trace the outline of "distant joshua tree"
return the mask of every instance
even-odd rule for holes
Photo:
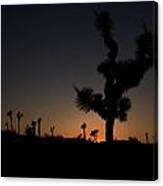
[[[83,139],[86,140],[86,131],[85,130],[87,126],[86,123],[84,123],[81,125],[81,129],[83,130]]]
[[[131,101],[126,95],[128,90],[135,87],[139,85],[145,73],[148,69],[152,67],[154,61],[157,65],[157,38],[153,36],[157,35],[152,33],[144,26],[144,32],[137,37],[136,42],[136,46],[135,55],[134,59],[123,60],[117,61],[118,51],[118,44],[113,35],[114,25],[109,13],[105,12],[101,12],[99,13],[95,12],[96,20],[96,28],[100,33],[106,47],[108,51],[107,55],[105,59],[97,68],[98,73],[102,75],[105,81],[104,90],[103,94],[99,93],[95,93],[92,88],[85,87],[82,89],[77,88],[79,87],[74,86],[77,95],[76,100],[76,104],[79,109],[87,113],[91,111],[97,113],[105,122],[105,135],[106,141],[113,141],[113,131],[115,124],[115,119],[119,119],[122,123],[127,120],[127,113],[131,106]],[[154,56],[154,52],[156,55]]]
[[[50,131],[52,138],[54,135],[55,125],[54,127],[54,125],[50,127]]]
[[[149,133],[146,132],[145,135],[146,142],[148,145],[149,141]]]
[[[7,113],[8,118],[9,116],[10,123],[11,131],[13,131],[13,119],[12,114],[13,114],[12,110],[9,110]]]
[[[97,139],[99,130],[97,129],[93,129],[92,131],[91,129],[90,136],[93,137],[93,141],[96,142],[97,142]]]
[[[42,118],[40,116],[37,121],[38,123],[38,135],[40,138],[41,134],[41,124]]]
[[[18,112],[17,114],[18,126],[18,135],[20,135],[20,123],[22,116],[23,118],[23,113]]]

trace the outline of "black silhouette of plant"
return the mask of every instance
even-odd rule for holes
[[[55,125],[54,127],[54,125],[50,127],[50,131],[52,138],[54,135]]]
[[[32,121],[32,122],[29,127],[29,125],[26,126],[25,131],[26,135],[31,136],[36,136],[36,121]]]
[[[20,123],[22,116],[23,118],[23,113],[18,112],[17,114],[18,126],[18,135],[20,135]]]
[[[99,130],[97,129],[93,129],[92,131],[91,129],[90,136],[93,137],[93,141],[96,142],[97,142],[97,139]]]
[[[145,135],[146,142],[148,145],[149,141],[149,133],[146,132]]]
[[[8,118],[9,116],[10,123],[11,131],[13,131],[13,119],[12,114],[13,114],[12,110],[9,110],[7,113]]]
[[[83,130],[83,139],[86,140],[86,131],[85,130],[87,126],[86,123],[84,123],[81,125],[81,129]]]
[[[41,124],[42,118],[40,116],[37,121],[38,123],[38,135],[40,138],[41,134]]]
[[[144,24],[143,33],[138,36],[136,40],[136,46],[135,55],[134,59],[122,60],[117,61],[118,51],[118,44],[113,35],[114,25],[109,13],[105,12],[99,13],[95,12],[96,20],[96,28],[100,33],[106,47],[108,51],[107,55],[105,59],[97,68],[98,73],[103,76],[105,82],[103,94],[99,93],[95,93],[93,89],[85,87],[82,89],[80,89],[76,86],[74,86],[77,95],[76,100],[76,104],[79,109],[87,113],[91,111],[97,113],[101,118],[105,120],[105,135],[106,141],[113,141],[113,131],[116,118],[123,122],[127,120],[127,113],[131,107],[131,100],[126,95],[128,90],[137,86],[138,86],[147,70],[152,67],[153,63],[156,59],[157,55],[153,56],[153,49],[155,48],[157,54],[157,45],[154,39],[154,35],[147,29]]]

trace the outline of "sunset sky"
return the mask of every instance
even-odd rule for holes
[[[142,32],[142,22],[144,21],[150,30],[153,26],[153,6],[152,2],[140,3],[114,3],[92,4],[71,4],[53,5],[3,6],[2,9],[2,128],[8,119],[6,113],[9,109],[13,110],[15,115],[19,111],[23,112],[24,116],[22,120],[21,131],[22,133],[26,124],[30,124],[32,120],[37,120],[38,117],[42,117],[42,133],[49,133],[49,129],[50,125],[55,125],[56,129],[56,134],[61,134],[67,137],[76,136],[81,132],[80,126],[83,122],[87,122],[87,138],[91,129],[99,128],[99,140],[104,140],[104,121],[96,114],[92,112],[86,114],[75,107],[75,99],[76,95],[73,89],[73,84],[77,85],[80,89],[84,86],[93,88],[98,92],[103,92],[104,82],[101,76],[97,73],[96,69],[98,65],[106,56],[106,49],[101,38],[94,25],[95,21],[94,10],[105,10],[109,12],[115,24],[115,37],[119,44],[119,52],[118,59],[125,59],[134,57],[135,44],[134,40],[137,35]],[[132,103],[132,107],[128,115],[128,121],[123,123],[116,120],[114,135],[116,139],[126,139],[130,136],[135,136],[144,142],[145,136],[145,132],[148,132],[151,140],[154,133],[154,128],[157,123],[154,123],[154,73],[152,68],[145,75],[139,87],[130,90],[127,94],[131,99]],[[13,122],[16,123],[16,117]]]

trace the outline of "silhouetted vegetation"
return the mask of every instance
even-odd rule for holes
[[[142,143],[135,137],[130,137],[128,138],[129,142],[134,143]]]
[[[42,117],[38,118],[37,123],[38,121],[38,135],[40,138],[41,134],[41,124],[42,118],[40,118]]]
[[[147,133],[145,133],[146,142],[148,145],[149,141],[149,134]]]
[[[13,123],[12,110],[9,110],[7,113],[8,118],[9,116],[10,124],[10,128],[12,132],[13,130]]]
[[[18,112],[17,114],[18,126],[18,136],[20,133],[20,121],[23,116],[23,113]]]
[[[105,83],[104,91],[104,95],[100,93],[95,93],[93,89],[85,87],[82,89],[77,88],[79,87],[73,86],[77,94],[76,103],[77,107],[87,113],[91,111],[98,113],[101,118],[105,120],[105,135],[106,141],[113,141],[113,130],[115,123],[115,119],[119,119],[122,123],[127,120],[127,113],[131,107],[131,100],[127,96],[127,91],[139,85],[145,73],[148,69],[152,67],[153,61],[157,61],[157,56],[158,55],[154,56],[154,50],[158,50],[157,49],[153,33],[146,28],[145,24],[143,28],[143,33],[138,36],[136,40],[135,58],[126,60],[117,60],[118,52],[118,44],[114,37],[114,24],[109,13],[107,12],[95,12],[96,20],[95,24],[96,28],[100,33],[106,47],[108,51],[107,55],[105,59],[97,68],[98,73],[103,76]]]
[[[27,125],[25,131],[26,135],[31,136],[36,136],[36,121],[31,121],[33,122],[29,125],[31,126]]]
[[[143,180],[153,180],[157,178],[157,140],[150,144],[149,134],[145,133],[146,143],[142,143],[137,137],[128,137],[128,140],[114,140],[113,131],[115,123],[115,119],[119,119],[122,122],[126,121],[129,109],[131,108],[131,100],[127,95],[127,91],[139,85],[146,71],[152,67],[153,63],[156,59],[153,55],[153,48],[156,44],[153,39],[154,35],[144,24],[142,33],[137,37],[135,55],[134,59],[122,60],[117,60],[119,46],[114,37],[114,24],[109,13],[103,12],[99,13],[95,11],[96,20],[95,25],[102,38],[107,49],[107,54],[104,61],[99,64],[97,68],[97,72],[102,75],[105,82],[103,93],[95,93],[93,89],[85,87],[80,90],[77,86],[73,86],[77,95],[76,100],[76,104],[78,108],[86,113],[92,111],[98,114],[105,122],[105,141],[98,141],[99,129],[95,128],[88,131],[89,139],[86,135],[86,129],[89,124],[84,122],[79,127],[79,132],[83,132],[73,137],[67,137],[56,134],[56,126],[52,125],[48,127],[48,131],[44,136],[42,130],[42,116],[35,121],[33,120],[26,125],[24,133],[19,131],[21,131],[21,120],[24,115],[20,111],[16,113],[18,132],[14,131],[13,120],[13,110],[8,110],[7,115],[10,122],[5,123],[5,130],[1,130],[2,144],[2,176],[19,177],[47,177],[70,178],[122,179]]]
[[[157,144],[142,144],[135,139],[130,139],[130,141],[115,141],[111,143],[105,142],[96,143],[84,140],[81,138],[65,138],[59,135],[53,137],[49,136],[45,137],[34,136],[31,128],[28,135],[17,135],[16,133],[9,131],[1,131],[2,142],[1,146],[2,152],[1,156],[2,158],[2,165],[1,176],[22,177],[48,177],[71,178],[79,178],[114,179],[131,179],[152,180],[157,178]],[[107,170],[103,171],[105,166]]]
[[[50,127],[50,131],[52,138],[54,135],[55,125],[54,127],[54,125]]]
[[[117,140],[111,143],[107,142],[99,142],[97,141],[99,130],[93,128],[90,132],[90,137],[87,141],[85,129],[87,125],[84,121],[80,128],[84,131],[76,137],[66,138],[61,135],[54,135],[55,125],[50,126],[50,134],[43,136],[41,134],[40,123],[43,118],[38,118],[37,122],[33,120],[30,125],[26,125],[25,131],[24,135],[8,129],[8,123],[6,123],[6,130],[1,132],[2,140],[2,176],[45,177],[63,177],[68,178],[72,177],[79,178],[89,178],[112,179],[133,179],[152,180],[157,177],[157,144],[143,144],[135,137],[131,137],[127,140]],[[104,165],[110,168],[106,171],[96,171],[98,170],[102,170]],[[87,164],[91,168],[91,172],[85,168]],[[17,114],[17,118],[20,118],[21,113]],[[36,126],[38,129],[38,135],[36,135]],[[49,167],[54,167],[53,172]],[[153,170],[155,170],[156,175],[153,175]],[[154,159],[155,163],[152,163]],[[11,114],[9,114],[10,118]]]
[[[81,129],[83,130],[83,139],[86,140],[86,131],[85,130],[87,126],[86,123],[84,123],[81,125]]]
[[[96,142],[97,142],[97,139],[99,130],[97,129],[92,129],[90,133],[90,136],[93,137],[93,141]]]

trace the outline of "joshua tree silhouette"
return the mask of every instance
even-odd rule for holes
[[[147,30],[146,26],[144,24],[144,32],[138,36],[136,40],[136,44],[135,59],[130,59],[122,61],[117,61],[118,49],[118,45],[113,36],[113,31],[114,25],[109,13],[105,12],[99,13],[95,12],[96,20],[96,29],[100,32],[103,39],[105,45],[108,50],[108,53],[106,58],[97,68],[98,73],[102,75],[105,81],[104,94],[98,93],[94,93],[94,89],[85,87],[82,89],[77,88],[79,87],[73,86],[77,94],[76,103],[77,107],[87,113],[91,110],[99,114],[100,117],[105,120],[105,135],[106,141],[113,141],[113,133],[114,123],[115,119],[119,119],[122,122],[127,120],[127,112],[131,107],[131,103],[130,99],[126,95],[127,91],[132,88],[138,86],[146,71],[153,65],[153,61],[157,60],[157,55],[153,56],[153,48],[157,54],[157,40],[155,41],[151,32]]]
[[[7,113],[8,118],[9,116],[10,123],[11,131],[13,131],[13,123],[12,112],[13,114],[12,110],[9,110]]]
[[[87,126],[86,123],[84,123],[81,125],[81,129],[83,130],[83,139],[86,140],[86,131],[85,130]]]
[[[149,135],[146,131],[145,136],[146,142],[148,145],[149,141]]]
[[[18,135],[20,135],[20,121],[23,116],[23,113],[18,112],[17,114],[18,126]]]
[[[50,131],[52,138],[54,135],[55,125],[54,127],[54,125],[50,127]]]
[[[40,116],[37,121],[38,123],[38,135],[40,138],[41,134],[41,124],[42,118]]]
[[[96,142],[97,142],[97,139],[98,135],[97,137],[99,130],[97,129],[93,129],[92,131],[91,129],[90,136],[93,137],[93,141]]]

